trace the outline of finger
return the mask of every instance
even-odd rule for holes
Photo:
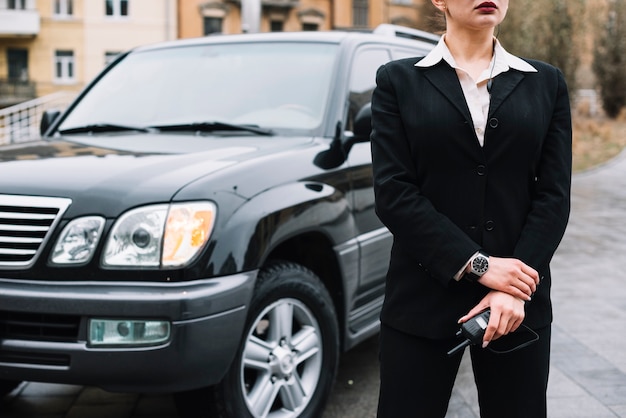
[[[512,285],[508,289],[507,293],[508,293],[513,296],[525,301],[530,301],[532,293],[528,293],[523,291],[519,288]]]
[[[489,305],[479,304],[473,308],[465,315],[461,317],[458,321],[458,323],[463,323],[482,312],[489,307],[487,306]]]
[[[482,347],[485,348],[494,338],[498,328],[500,321],[501,316],[499,312],[492,311],[490,317],[485,333],[483,337],[483,342]]]
[[[517,319],[519,320],[514,321],[513,325],[509,331],[509,333],[511,332],[515,332],[521,325],[523,321],[523,318]]]
[[[522,272],[526,274],[534,283],[536,285],[540,284],[540,279],[541,279],[538,272],[534,269],[527,265],[523,265],[522,270]]]
[[[504,315],[500,317],[500,321],[498,325],[498,327],[494,335],[494,336],[493,340],[497,339],[508,334],[510,327],[511,323],[510,318]]]
[[[533,277],[526,274],[522,274],[520,278],[519,276],[519,281],[523,283],[529,289],[530,289],[531,294],[535,292],[537,287],[537,286],[536,282]]]

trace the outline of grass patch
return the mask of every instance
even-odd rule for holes
[[[614,120],[600,117],[595,118],[577,115],[573,115],[573,168],[574,172],[584,171],[602,164],[610,160],[619,154],[626,146],[626,112],[623,112],[621,116]]]

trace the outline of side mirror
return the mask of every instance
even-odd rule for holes
[[[53,109],[52,110],[48,110],[43,113],[40,123],[40,135],[43,137],[54,122],[54,121],[58,119],[61,113],[59,110]]]
[[[357,113],[354,120],[352,133],[346,131],[346,135],[342,140],[342,129],[340,121],[337,123],[335,136],[328,149],[321,152],[314,158],[314,164],[324,169],[330,169],[338,167],[345,162],[348,154],[355,143],[366,142],[370,140],[370,135],[372,130],[371,125],[371,103],[366,103]]]

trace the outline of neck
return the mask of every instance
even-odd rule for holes
[[[481,31],[473,31],[468,33],[468,31],[459,31],[449,27],[445,35],[445,42],[455,60],[463,62],[490,61],[493,55],[494,37],[494,33],[493,29]]]

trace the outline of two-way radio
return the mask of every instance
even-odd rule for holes
[[[456,334],[457,336],[461,336],[465,338],[461,343],[448,352],[448,356],[452,356],[469,345],[481,344],[490,316],[490,310],[488,309],[471,318],[462,324],[459,330]]]

